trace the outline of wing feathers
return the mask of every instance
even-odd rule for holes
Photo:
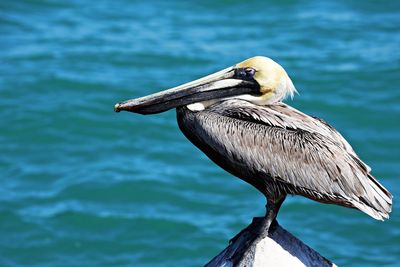
[[[205,111],[196,113],[197,122],[208,137],[205,141],[225,150],[227,156],[232,158],[232,162],[248,167],[250,165],[257,172],[263,172],[282,184],[294,194],[300,194],[324,202],[328,199],[332,203],[356,208],[377,219],[386,219],[391,210],[392,196],[369,172],[369,167],[359,159],[354,151],[345,139],[333,128],[323,121],[306,115],[282,103],[261,107],[242,100],[228,100],[210,107]]]

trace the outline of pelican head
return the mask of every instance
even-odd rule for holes
[[[238,69],[244,69],[248,71],[254,70],[254,75],[253,77],[260,87],[260,96],[245,96],[240,98],[250,101],[255,104],[262,105],[269,104],[283,100],[288,96],[292,98],[297,91],[296,90],[291,80],[283,67],[268,57],[258,56],[248,59],[233,66]]]
[[[231,98],[235,98],[245,100],[253,103],[257,105],[265,105],[280,101],[289,96],[293,97],[296,90],[292,82],[284,69],[277,63],[269,58],[261,56],[256,56],[217,72],[194,81],[157,93],[147,96],[122,102],[115,105],[114,109],[118,112],[122,110],[143,114],[151,114],[163,112],[170,109],[182,106],[186,106],[193,111],[200,111],[219,101]]]

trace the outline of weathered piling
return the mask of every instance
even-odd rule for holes
[[[207,267],[222,267],[235,266],[239,267],[262,266],[277,266],[281,267],[288,266],[292,267],[299,266],[312,266],[331,267],[336,265],[322,256],[317,252],[305,244],[300,240],[284,229],[280,225],[276,225],[268,237],[261,237],[258,227],[259,222],[258,218],[254,218],[251,224],[241,231],[238,235],[233,238],[231,243],[218,255],[205,265]]]

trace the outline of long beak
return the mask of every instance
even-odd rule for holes
[[[235,79],[235,70],[233,67],[229,67],[218,72],[188,83],[157,93],[143,97],[122,102],[115,105],[114,110],[117,112],[123,110],[136,113],[145,114],[152,114],[164,112],[170,109],[198,102],[244,94],[254,94],[259,93],[259,86],[257,82],[253,80],[249,80]]]

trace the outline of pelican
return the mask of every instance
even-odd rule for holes
[[[359,210],[378,220],[387,219],[391,211],[392,201],[392,194],[371,175],[371,170],[357,155],[350,145],[337,130],[321,119],[309,116],[282,102],[288,96],[293,97],[296,90],[286,71],[277,63],[268,57],[256,56],[210,75],[162,92],[116,104],[114,108],[116,112],[127,111],[142,114],[153,114],[176,108],[178,125],[185,136],[214,162],[228,172],[257,188],[267,198],[266,213],[262,220],[261,227],[266,236],[277,224],[276,217],[281,206],[287,195],[300,195],[319,202],[338,205]]]

